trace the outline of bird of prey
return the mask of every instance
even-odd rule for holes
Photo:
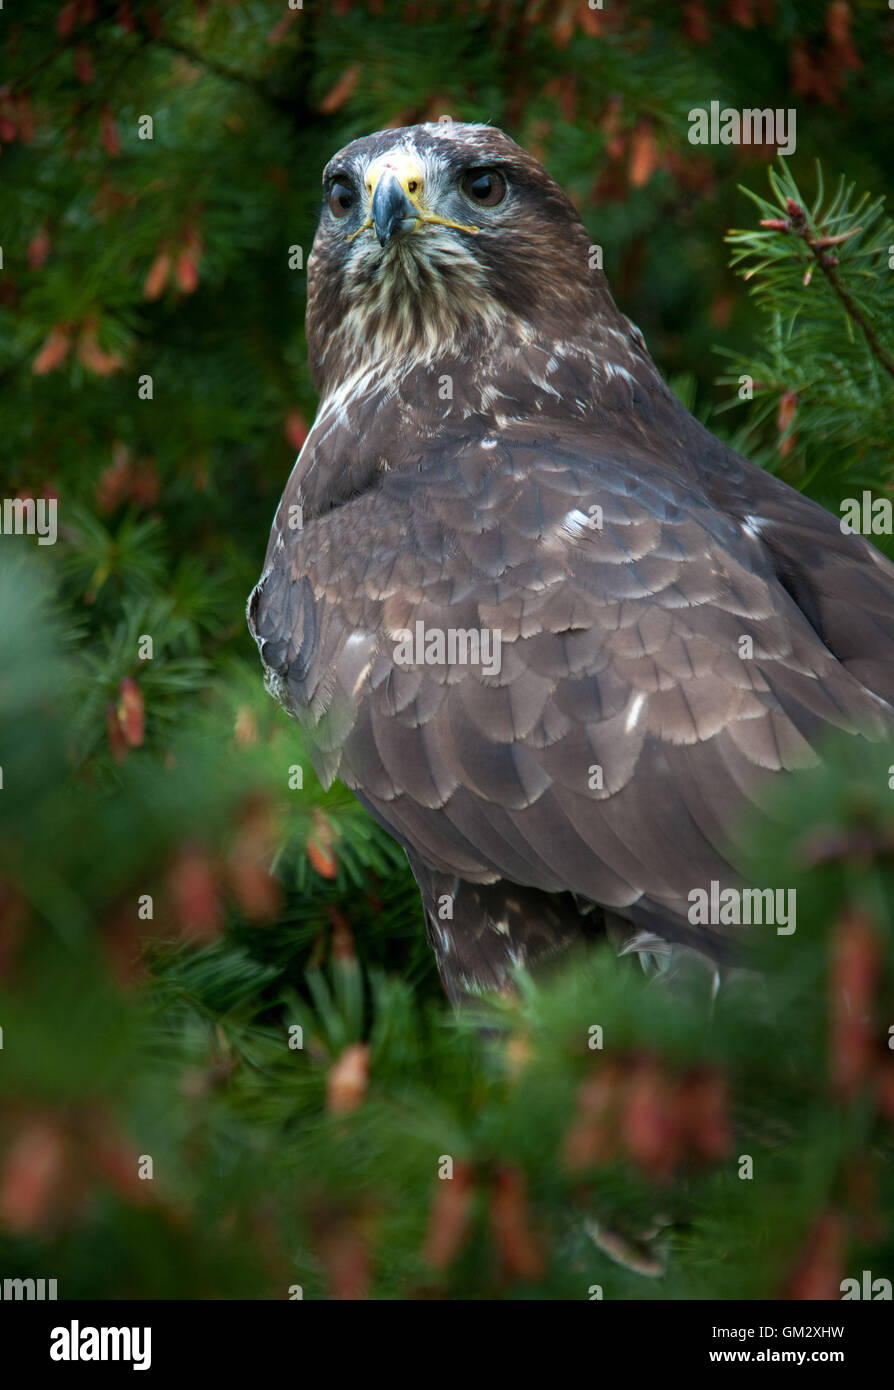
[[[405,849],[421,892],[430,940],[450,998],[512,988],[514,969],[623,928],[633,948],[698,953],[720,971],[738,958],[746,929],[692,920],[692,890],[744,882],[734,834],[743,814],[783,775],[813,762],[834,730],[880,740],[894,730],[894,567],[829,513],[728,448],[692,417],[664,383],[637,328],[615,307],[589,236],[570,201],[536,160],[497,128],[445,121],[379,132],[346,145],[325,167],[320,221],[308,267],[307,340],[320,407],[283,495],[248,614],[273,696],[302,723],[313,765],[326,785],[338,776]]]

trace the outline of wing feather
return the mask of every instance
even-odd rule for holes
[[[545,893],[571,892],[690,944],[699,934],[685,920],[689,891],[711,880],[738,881],[736,825],[782,772],[811,764],[833,729],[882,736],[894,727],[894,568],[815,505],[734,456],[708,476],[675,474],[661,457],[553,425],[547,436],[519,422],[492,448],[447,436],[431,443],[418,471],[382,475],[379,485],[270,545],[267,570],[250,602],[250,619],[277,694],[302,720],[322,776],[341,776],[416,859],[435,872],[482,884],[502,879]],[[395,634],[420,622],[425,631],[485,629],[500,636],[500,666],[397,664]]]

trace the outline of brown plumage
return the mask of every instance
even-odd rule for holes
[[[432,943],[450,997],[511,983],[511,970],[621,922],[630,934],[695,948],[718,963],[735,957],[734,930],[693,925],[688,915],[691,890],[741,882],[733,835],[743,814],[787,771],[811,763],[833,729],[879,738],[894,728],[894,568],[859,536],[843,534],[837,519],[724,446],[689,414],[663,383],[639,332],[616,308],[576,211],[539,164],[497,129],[444,122],[379,133],[346,146],[326,167],[322,216],[308,267],[307,335],[320,409],[276,513],[262,576],[248,605],[271,692],[301,721],[316,769],[325,783],[338,775],[406,849],[421,891]],[[437,633],[479,632],[500,643],[467,664],[438,650]],[[400,645],[421,624],[431,658]]]

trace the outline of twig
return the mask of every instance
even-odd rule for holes
[[[792,198],[786,198],[787,218],[762,219],[761,225],[787,233],[792,232],[803,240],[815,262],[820,268],[851,319],[863,333],[871,352],[886,372],[894,379],[894,360],[881,344],[875,332],[852,297],[842,284],[836,272],[838,260],[830,248],[843,242],[860,231],[859,227],[837,236],[814,236],[805,209]]]
[[[276,95],[261,80],[232,68],[165,34],[160,29],[143,27],[137,52],[149,41],[187,58],[221,79],[245,86],[266,102],[294,119],[307,120],[311,114],[304,100]],[[29,69],[17,75],[5,88],[11,94],[26,87],[39,72],[53,63],[70,48],[94,38],[115,15],[112,6],[102,6],[92,21],[67,35]]]
[[[297,117],[306,117],[310,114],[306,105],[302,100],[279,96],[271,91],[262,81],[228,66],[215,59],[206,56],[182,42],[164,35],[153,35],[154,42],[160,46],[178,54],[197,64],[209,72],[225,80],[247,87],[258,96],[284,113]]]

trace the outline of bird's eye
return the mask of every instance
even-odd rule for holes
[[[494,207],[501,203],[506,196],[507,188],[506,181],[502,174],[494,170],[482,169],[475,169],[467,172],[463,177],[460,186],[462,193],[474,204],[481,207]]]
[[[336,178],[330,184],[328,194],[328,202],[329,208],[334,217],[340,219],[347,216],[355,202],[355,191],[345,179]]]

